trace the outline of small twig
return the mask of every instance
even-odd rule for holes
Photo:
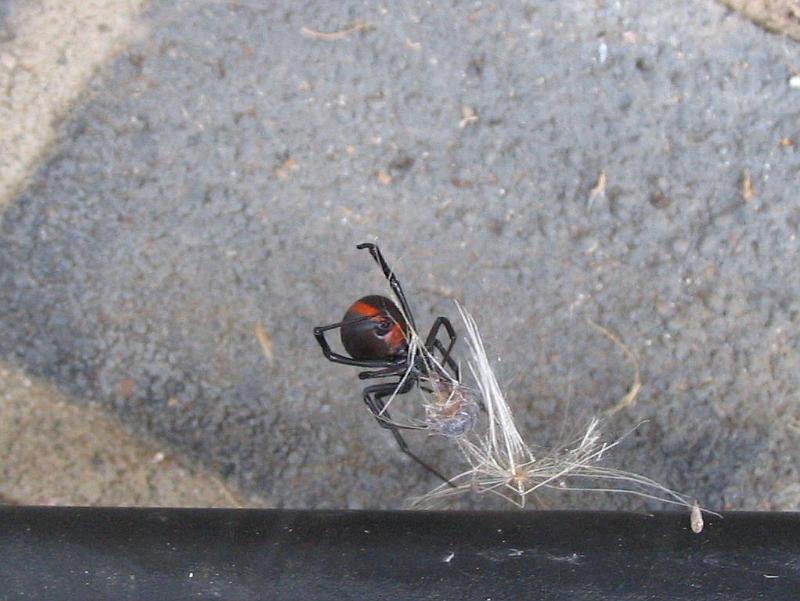
[[[219,476],[214,476],[213,480],[216,484],[219,491],[227,502],[229,506],[236,508],[244,508],[252,505],[249,502],[231,489]]]
[[[596,184],[590,191],[587,202],[587,206],[590,210],[594,202],[605,197],[605,192],[608,180],[607,175],[605,170],[600,170]]]
[[[754,196],[754,189],[752,179],[749,170],[745,170],[743,173],[741,183],[741,193],[743,198],[745,202],[749,202],[753,200]]]
[[[272,341],[261,323],[257,323],[254,329],[255,335],[261,347],[263,353],[269,365],[272,366],[274,358]]]
[[[611,331],[587,318],[587,322],[619,347],[632,363],[635,371],[633,381],[630,386],[628,392],[612,407],[605,411],[606,415],[613,415],[625,408],[633,406],[642,387],[639,362],[635,354]]]
[[[323,32],[312,29],[306,26],[301,27],[301,33],[306,36],[327,41],[335,41],[344,39],[356,32],[367,31],[371,29],[371,25],[364,21],[355,21],[353,24],[346,28],[339,31],[331,32]]]

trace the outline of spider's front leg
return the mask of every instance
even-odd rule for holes
[[[414,428],[401,426],[393,422],[383,399],[393,395],[405,394],[411,390],[415,383],[415,379],[409,379],[403,383],[387,383],[368,386],[363,390],[363,399],[381,427],[391,431],[402,452],[410,457],[421,466],[455,489],[454,484],[437,470],[425,462],[411,451],[399,430],[404,429],[416,429]]]
[[[397,367],[394,362],[387,360],[373,359],[359,360],[343,355],[332,350],[325,336],[325,332],[334,329],[340,328],[343,324],[348,322],[341,322],[314,328],[314,335],[322,350],[325,357],[331,362],[355,366],[371,368],[388,368]]]
[[[372,243],[362,243],[357,245],[356,249],[368,249],[373,258],[381,268],[392,289],[400,303],[404,315],[412,329],[416,329],[414,319],[404,293],[400,284],[392,269],[388,265],[383,256],[378,246]]]
[[[406,367],[404,362],[394,367],[391,367],[374,371],[360,372],[358,375],[359,379],[363,380],[393,376],[405,372]]]

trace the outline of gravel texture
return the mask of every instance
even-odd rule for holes
[[[720,0],[725,4],[770,31],[791,37],[796,41],[800,41],[800,4],[795,0]]]
[[[355,297],[386,290],[379,273],[356,242],[377,240],[401,278],[422,328],[440,314],[454,316],[453,297],[474,312],[528,439],[551,445],[626,393],[632,369],[622,353],[585,323],[587,316],[617,332],[640,359],[644,386],[635,406],[615,416],[608,434],[647,420],[607,462],[642,472],[717,508],[799,509],[800,276],[796,270],[800,211],[795,199],[800,173],[800,91],[789,84],[800,49],[712,2],[392,4],[380,9],[351,1],[334,5],[246,2],[163,2],[144,14],[148,34],[91,81],[91,97],[62,124],[62,140],[3,216],[0,250],[0,354],[77,396],[105,404],[133,429],[280,507],[399,507],[408,494],[423,493],[436,483],[403,457],[362,405],[355,370],[325,362],[310,332],[313,326],[338,320]],[[544,498],[548,506],[642,508],[639,500],[586,496]],[[409,437],[425,457],[450,472],[459,468],[457,457],[440,441]],[[273,343],[274,361],[266,362],[255,333],[260,323]],[[490,499],[473,499],[463,505],[496,506]]]
[[[70,402],[50,386],[32,381],[18,371],[0,364],[0,457],[0,502],[45,505],[126,505],[238,507],[257,500],[242,500],[216,478],[197,472],[155,446],[134,438],[121,426],[102,411]]]
[[[88,81],[100,66],[109,60],[140,32],[133,24],[135,16],[143,8],[144,0],[3,0],[0,10],[0,132],[0,211],[23,185],[32,171],[36,168],[49,147],[58,137],[62,120],[84,91]]]

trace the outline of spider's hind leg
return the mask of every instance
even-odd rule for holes
[[[460,370],[458,365],[452,357],[451,353],[457,339],[457,336],[453,327],[448,318],[440,316],[435,320],[433,325],[430,330],[425,343],[425,347],[431,352],[435,349],[439,350],[442,355],[441,363],[446,364],[453,373],[456,381],[460,382]],[[443,326],[449,337],[449,342],[446,348],[438,338],[439,331]]]
[[[456,382],[461,383],[461,377],[459,365],[453,358],[451,353],[457,339],[457,336],[450,320],[446,317],[440,316],[435,321],[428,335],[425,345],[427,349],[431,352],[435,349],[439,351],[442,355],[441,363],[447,366],[451,371]],[[446,348],[438,338],[439,331],[443,326],[449,337],[449,342]],[[478,404],[481,410],[486,411],[486,406],[483,398],[478,396]]]
[[[428,464],[411,451],[399,430],[404,427],[393,422],[383,399],[394,394],[405,394],[414,386],[414,379],[409,379],[398,387],[398,383],[387,383],[368,386],[363,390],[363,399],[381,427],[391,431],[402,452],[410,457],[422,467],[439,478],[450,486],[455,488],[454,484],[437,470]]]

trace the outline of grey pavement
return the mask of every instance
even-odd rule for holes
[[[800,377],[800,277],[797,273],[800,92],[788,84],[800,59],[799,46],[756,27],[713,1],[453,4],[268,3],[244,2],[159,2],[141,17],[148,33],[93,78],[86,99],[61,125],[61,140],[2,216],[0,241],[0,357],[118,415],[125,425],[272,505],[287,507],[394,507],[437,484],[403,457],[363,406],[355,370],[325,362],[310,332],[313,326],[339,320],[350,301],[386,286],[357,242],[378,241],[404,284],[421,327],[440,314],[454,316],[453,297],[473,312],[528,440],[553,445],[624,395],[632,374],[626,356],[586,324],[587,317],[617,332],[640,359],[643,387],[635,406],[617,414],[607,429],[618,434],[647,419],[606,461],[645,474],[718,509],[800,509]],[[657,506],[621,497],[547,495],[546,506],[638,509]],[[416,436],[413,447],[449,473],[459,469],[458,456],[441,441]],[[273,343],[274,360],[267,362],[254,333],[260,323]],[[470,497],[458,506],[498,506],[494,500]]]
[[[18,372],[0,364],[0,503],[55,505],[121,505],[238,507],[258,503],[258,499],[242,499],[216,478],[202,470],[193,469],[171,454],[160,450],[157,443],[132,436],[126,429],[104,411],[73,402],[51,386],[33,381]]]
[[[164,451],[158,441],[132,436],[128,429],[101,407],[89,407],[69,397],[48,382],[33,377],[6,361],[0,361],[0,502],[36,504],[190,505],[197,506],[259,504],[251,495],[245,499],[220,483],[219,478]],[[141,32],[135,17],[144,6],[141,0],[7,0],[0,5],[0,193],[0,213],[29,182],[29,176],[47,156],[48,148],[58,139],[63,121],[74,105],[82,103],[87,80]]]

